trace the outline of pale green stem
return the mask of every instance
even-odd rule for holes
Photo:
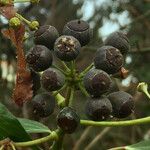
[[[11,143],[10,142],[10,147],[11,145],[12,150],[16,150],[15,146]]]
[[[30,25],[32,23],[30,21],[26,19],[21,15],[17,13],[16,12],[16,17],[23,21],[27,24]]]
[[[79,82],[78,86],[81,91],[86,97],[90,97],[90,96],[87,92],[83,85],[80,83]]]
[[[67,73],[60,68],[55,65],[53,65],[51,66],[55,68],[65,75],[69,75]]]
[[[85,70],[80,73],[80,77],[83,77],[94,65],[92,62]]]
[[[55,97],[56,100],[58,105],[60,106],[64,106],[65,104],[65,99],[59,92]]]
[[[130,126],[134,125],[147,124],[149,123],[150,125],[150,117],[147,117],[143,118],[131,120],[119,121],[101,121],[101,122],[86,120],[80,120],[80,124],[82,125],[89,126],[101,126],[99,127],[104,126],[112,127],[125,126]]]
[[[74,95],[75,89],[76,88],[72,87],[71,90],[69,102],[69,106],[72,106],[73,102]]]
[[[69,72],[70,70],[68,66],[67,66],[65,62],[61,61],[60,61],[63,66],[65,69],[65,70]]]
[[[57,140],[58,138],[58,136],[56,132],[54,131],[52,131],[51,134],[45,137],[30,141],[26,142],[14,142],[13,145],[17,147],[30,147],[31,146],[40,144],[51,140]]]
[[[52,95],[53,97],[54,95],[54,97],[67,87],[67,83],[65,83],[62,88],[57,91],[54,91]]]
[[[150,99],[150,93],[147,91],[143,91],[148,98]]]
[[[4,145],[3,144],[0,148],[0,150],[3,150],[4,149]]]
[[[31,2],[31,0],[14,0],[14,3],[20,3]]]
[[[123,146],[121,147],[117,147],[109,149],[107,150],[125,150],[125,147]]]

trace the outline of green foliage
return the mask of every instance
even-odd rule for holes
[[[138,143],[131,145],[125,147],[126,150],[150,150],[150,140],[145,140],[147,141],[142,141]]]
[[[30,120],[28,119],[18,118],[19,121],[23,127],[26,131],[28,133],[50,133],[51,132],[49,128],[46,126],[36,121]]]

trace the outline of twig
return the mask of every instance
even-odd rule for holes
[[[93,126],[90,126],[86,128],[79,139],[78,141],[77,139],[77,143],[76,141],[74,148],[73,146],[73,150],[79,150],[79,147],[83,141],[87,138],[87,136],[89,133],[92,127]]]
[[[107,127],[99,134],[87,145],[85,149],[88,150],[92,149],[93,146],[106,134],[111,128],[109,127]]]

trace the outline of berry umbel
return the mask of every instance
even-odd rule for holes
[[[109,74],[112,74],[117,73],[122,66],[123,64],[123,57],[119,50],[117,48],[110,46],[102,46],[102,47],[98,49],[95,55],[94,62],[94,64],[97,69],[101,69],[105,71]]]
[[[113,113],[114,117],[120,118],[124,118],[129,116],[134,110],[134,104],[133,97],[129,94],[123,91],[117,91],[119,92],[114,92],[108,95],[108,99],[110,100],[113,107]]]
[[[50,68],[46,70],[45,70],[42,75],[41,80],[41,81],[43,88],[47,90],[48,91],[53,91],[58,90],[64,85],[65,81],[65,76],[58,70],[54,68]]]
[[[36,95],[32,100],[33,112],[34,114],[40,117],[47,117],[53,113],[55,108],[55,100],[53,96],[52,96],[47,92],[48,93],[44,93]]]
[[[80,122],[80,119],[78,115],[75,111],[75,110],[70,107],[66,107],[64,108],[60,111],[60,112],[57,117],[57,124],[64,132],[69,134],[74,132],[78,126]]]
[[[62,60],[65,61],[71,61],[75,59],[76,59],[76,58],[78,55],[81,48],[81,46],[78,40],[72,36],[68,36],[65,35],[61,36],[56,40],[54,47],[54,51],[57,57]]]
[[[83,81],[85,88],[89,94],[90,94],[95,97],[99,96],[105,93],[109,90],[111,83],[111,79],[109,75],[105,72],[101,70],[97,69],[93,69],[95,68],[92,69],[84,76]]]
[[[69,21],[65,26],[63,30],[63,34],[65,35],[69,35],[73,36],[77,39],[78,39],[81,45],[82,46],[83,46],[89,43],[90,40],[92,36],[92,30],[87,22],[82,20],[71,20],[73,21]]]
[[[30,49],[28,53],[27,52],[26,60],[29,66],[30,67],[35,71],[39,72],[42,71],[46,70],[48,68],[52,65],[52,60],[53,60],[51,52],[50,53],[49,49],[42,45],[35,45],[34,47]]]
[[[105,120],[110,117],[110,116],[112,112],[112,106],[109,100],[110,99],[104,98],[90,98],[87,102],[85,110],[86,110],[86,114],[89,119],[96,121],[100,121]]]

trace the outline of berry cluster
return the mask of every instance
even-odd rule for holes
[[[104,120],[112,116],[119,118],[124,118],[131,114],[134,108],[134,104],[133,99],[131,95],[125,92],[114,89],[114,83],[112,79],[113,74],[115,74],[119,72],[123,65],[123,56],[129,49],[129,43],[127,37],[121,32],[117,32],[113,33],[105,40],[104,44],[105,45],[98,49],[94,58],[94,62],[89,69],[85,69],[83,72],[79,73],[76,70],[74,61],[80,53],[82,47],[88,44],[92,36],[92,30],[87,22],[80,20],[74,20],[67,23],[64,27],[63,31],[63,35],[59,36],[59,34],[56,28],[52,26],[48,25],[41,26],[34,34],[34,40],[35,46],[31,48],[28,52],[26,56],[26,60],[33,73],[32,72],[33,76],[37,78],[33,81],[34,85],[33,87],[35,92],[39,89],[40,85],[38,81],[39,79],[37,72],[41,72],[40,82],[45,92],[35,95],[32,101],[33,109],[33,113],[41,117],[47,117],[54,112],[55,104],[55,100],[57,95],[63,89],[68,87],[75,90],[78,89],[82,89],[86,94],[90,95],[86,105],[86,113],[89,119],[98,121],[99,120]],[[57,117],[57,125],[66,133],[73,133],[79,125],[80,121],[79,115],[76,112],[72,107],[67,97],[66,96],[65,101],[62,102],[61,109]],[[65,69],[65,71],[55,66],[53,60],[53,55],[60,59]]]

